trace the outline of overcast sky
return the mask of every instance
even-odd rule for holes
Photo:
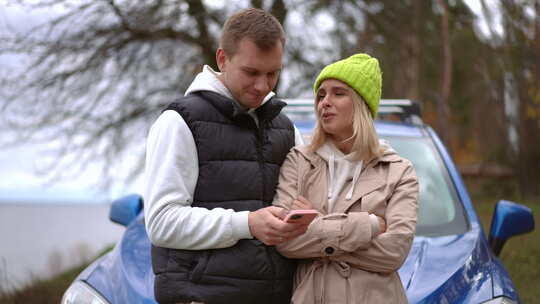
[[[78,177],[49,184],[47,178],[36,174],[36,169],[43,160],[42,156],[47,147],[46,144],[26,144],[21,146],[8,148],[4,147],[0,148],[0,203],[15,202],[105,202],[122,195],[134,192],[140,193],[141,180],[140,176],[132,185],[127,188],[119,181],[112,185],[111,190],[105,194],[97,188],[96,184],[100,179],[101,173],[97,165],[88,167],[83,174]],[[7,27],[18,30],[25,31],[36,25],[46,22],[52,13],[51,9],[31,10],[24,10],[14,5],[7,5],[7,1],[0,0],[0,33],[5,32]],[[13,56],[0,56],[0,69],[11,68],[17,65],[20,59]]]

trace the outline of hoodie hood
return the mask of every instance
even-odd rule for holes
[[[196,92],[203,91],[209,91],[217,93],[228,98],[232,100],[239,106],[243,108],[234,98],[226,86],[222,82],[218,77],[221,73],[213,70],[210,66],[204,64],[203,70],[195,78],[186,91],[185,94],[186,95]],[[274,92],[270,92],[264,99],[261,106],[271,99],[275,94]],[[248,113],[253,112],[256,108],[248,109]]]
[[[341,152],[331,141],[326,141],[315,153],[319,155],[328,165],[329,170],[328,177],[328,211],[332,213],[335,200],[347,186],[349,181],[352,179],[352,183],[350,188],[346,195],[345,199],[349,201],[352,197],[356,183],[362,169],[363,161],[354,160],[354,152],[346,155]]]

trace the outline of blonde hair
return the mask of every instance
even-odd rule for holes
[[[379,139],[374,126],[374,121],[371,115],[371,113],[366,103],[360,95],[354,90],[348,86],[348,88],[354,94],[351,94],[353,105],[353,116],[352,123],[353,135],[344,141],[354,140],[353,141],[351,152],[355,152],[354,158],[358,160],[362,160],[367,163],[369,161],[375,158],[381,157],[385,149],[379,143]],[[310,146],[310,150],[314,152],[322,146],[327,140],[327,135],[324,131],[320,123],[320,114],[317,110],[317,103],[315,102],[314,104],[317,121]]]

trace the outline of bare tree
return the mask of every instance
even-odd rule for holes
[[[533,76],[530,53],[522,65],[512,66],[498,57],[513,58],[512,54],[479,40],[472,27],[475,18],[463,0],[445,1],[346,0],[342,1],[270,0],[219,1],[187,0],[79,0],[10,0],[15,4],[33,9],[48,10],[49,19],[25,32],[14,30],[0,32],[0,58],[15,56],[24,64],[12,69],[0,66],[0,126],[17,132],[3,133],[0,144],[4,145],[32,141],[51,143],[52,161],[44,163],[41,169],[54,180],[67,177],[66,172],[76,175],[98,160],[102,165],[103,186],[108,186],[112,177],[128,181],[142,170],[145,138],[148,128],[165,105],[180,97],[204,63],[215,67],[215,51],[223,21],[234,11],[248,6],[259,7],[270,11],[284,24],[287,35],[286,56],[277,95],[283,97],[311,96],[313,79],[325,64],[358,52],[366,52],[380,59],[383,72],[383,98],[414,98],[424,105],[426,122],[432,122],[447,142],[446,132],[456,132],[459,146],[484,139],[473,116],[496,102],[497,112],[501,107],[501,70],[530,71]],[[508,144],[504,136],[492,136],[487,144],[479,144],[481,153],[490,157]],[[521,83],[538,80],[521,73],[515,78]],[[120,172],[120,161],[129,161],[130,172]],[[505,119],[498,117],[496,130],[505,130]],[[498,37],[501,44],[511,46],[515,41]],[[432,111],[439,104],[441,111]],[[528,102],[529,109],[536,104]],[[526,51],[528,45],[520,43]],[[446,122],[439,127],[437,121]],[[534,132],[527,138],[534,139]]]
[[[48,20],[22,33],[14,28],[0,34],[0,56],[16,56],[22,65],[0,75],[0,110],[4,118],[4,126],[17,131],[10,136],[2,136],[3,146],[32,141],[51,144],[51,162],[42,163],[39,169],[53,181],[78,175],[97,160],[102,164],[103,178],[102,186],[108,186],[111,177],[121,175],[127,180],[142,171],[144,143],[148,127],[166,104],[181,96],[204,63],[216,68],[215,55],[220,30],[226,16],[242,7],[229,4],[214,8],[199,0],[166,0],[126,1],[113,0],[49,1],[19,1],[10,3],[34,10],[48,10]],[[283,1],[275,0],[268,7],[282,20],[286,18],[286,10]],[[132,159],[134,163],[127,165],[133,170],[119,175],[117,163],[123,159]]]

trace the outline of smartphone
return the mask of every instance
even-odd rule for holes
[[[313,209],[297,209],[295,210],[290,210],[287,214],[284,220],[286,222],[292,223],[301,222],[305,224],[309,224],[317,215],[318,214],[317,210]]]

